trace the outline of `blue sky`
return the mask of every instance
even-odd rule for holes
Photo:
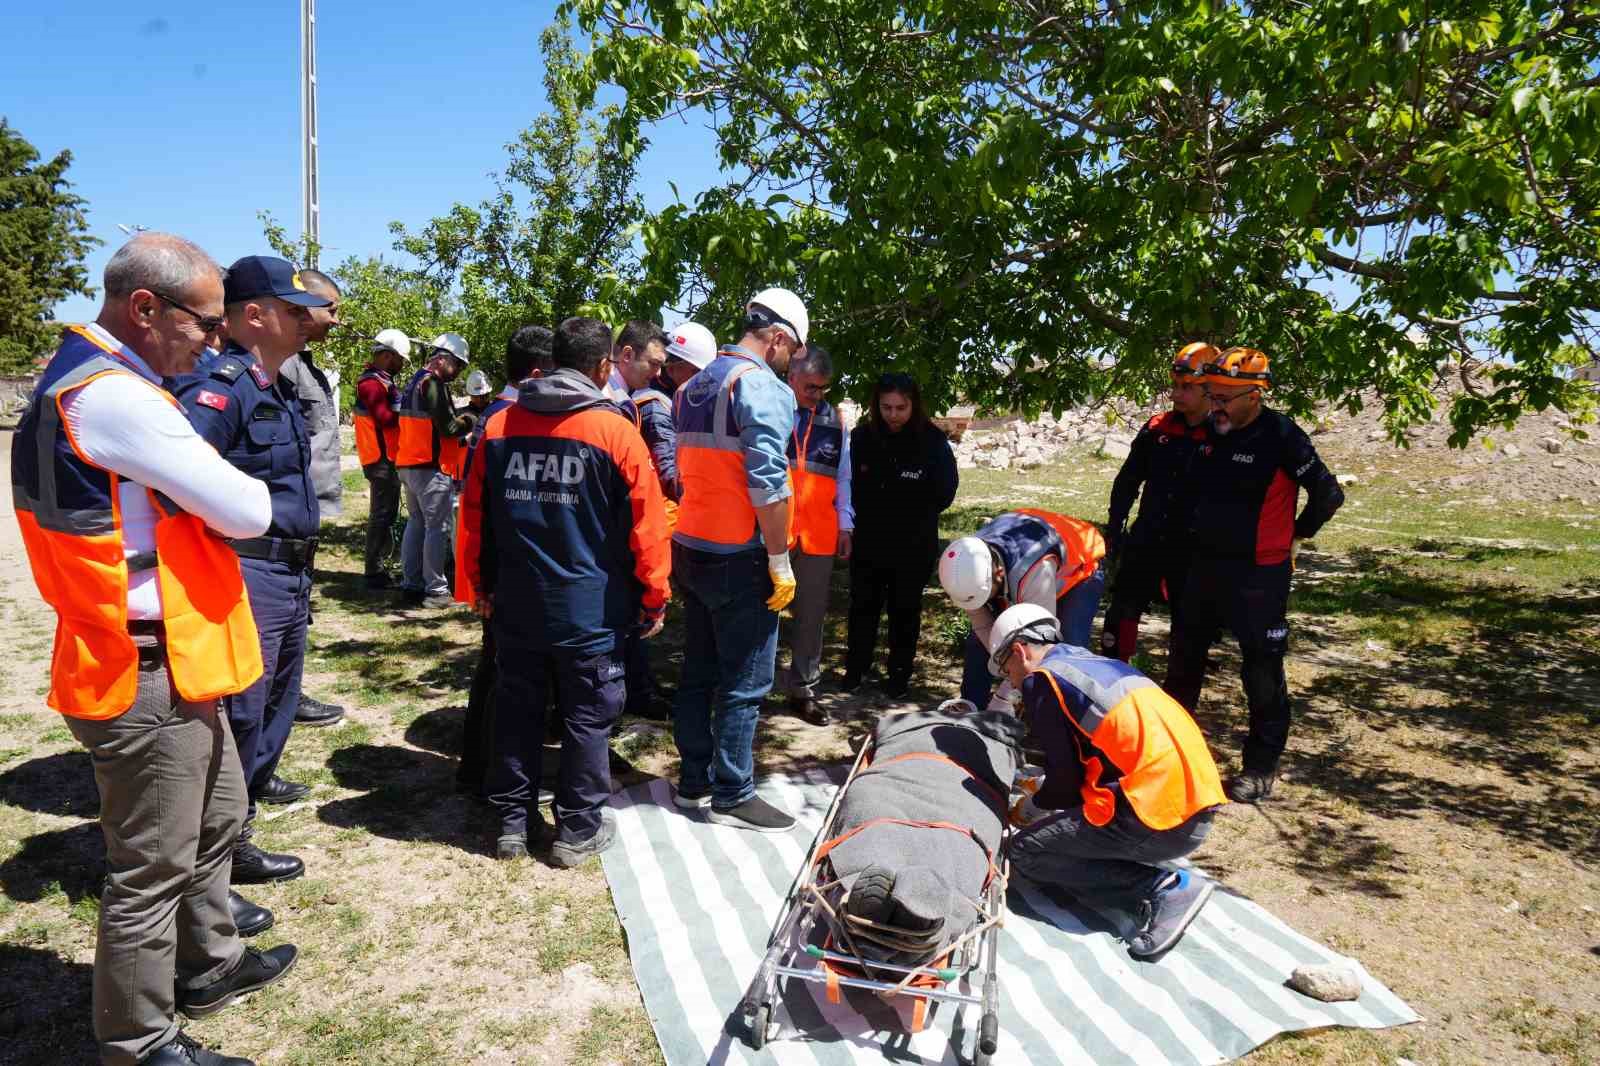
[[[0,40],[0,113],[47,158],[66,147],[75,157],[69,176],[87,202],[91,232],[105,242],[87,264],[96,283],[107,258],[124,239],[117,223],[178,232],[197,241],[223,263],[266,249],[256,213],[267,209],[296,233],[299,227],[299,5],[295,0],[242,4],[167,2],[137,8],[95,0],[72,0],[58,8],[28,4],[7,12]],[[539,33],[553,20],[554,1],[460,0],[444,4],[378,4],[367,0],[321,0],[318,15],[322,237],[326,262],[391,251],[390,221],[417,226],[459,201],[475,203],[492,189],[489,174],[504,165],[504,145],[544,108]],[[659,131],[641,169],[641,189],[651,209],[673,201],[669,180],[690,200],[715,173],[714,141],[708,130],[680,126]],[[57,317],[70,321],[92,317],[96,303],[77,296],[58,305]]]

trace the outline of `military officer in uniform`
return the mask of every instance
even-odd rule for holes
[[[264,673],[255,684],[227,700],[228,714],[250,799],[245,824],[232,859],[232,883],[267,883],[300,877],[305,868],[299,857],[265,852],[251,840],[251,827],[258,802],[288,802],[308,794],[310,787],[278,779],[276,773],[300,699],[309,610],[310,579],[319,519],[318,499],[310,476],[310,440],[294,387],[279,376],[280,366],[305,345],[311,324],[308,308],[324,306],[330,301],[306,290],[292,264],[276,257],[248,256],[230,266],[224,292],[230,340],[208,372],[175,378],[172,388],[197,431],[233,466],[269,485],[273,519],[264,536],[232,541],[240,562],[260,638]]]

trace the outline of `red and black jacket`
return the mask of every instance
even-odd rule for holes
[[[1113,543],[1123,541],[1124,525],[1137,497],[1140,510],[1125,542],[1138,545],[1152,545],[1178,540],[1185,532],[1194,503],[1193,486],[1189,475],[1195,457],[1212,436],[1208,420],[1191,427],[1179,413],[1169,410],[1150,419],[1139,431],[1112,486],[1108,527]]]
[[[1191,476],[1197,499],[1189,536],[1196,557],[1252,559],[1257,565],[1278,565],[1289,557],[1292,539],[1312,537],[1344,503],[1344,495],[1333,474],[1326,468],[1305,432],[1283,414],[1264,407],[1257,418],[1247,426],[1222,435],[1213,434],[1209,448],[1196,457]],[[1297,518],[1295,512],[1300,489],[1306,489],[1309,501]]]

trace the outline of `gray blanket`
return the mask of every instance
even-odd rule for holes
[[[831,851],[832,867],[847,889],[845,913],[904,932],[902,950],[862,951],[897,962],[920,962],[935,956],[977,923],[991,856],[998,863],[1007,809],[1006,801],[1017,764],[1018,723],[1005,713],[947,714],[929,711],[885,717],[876,727],[874,761],[850,782],[841,800],[834,826],[835,837],[880,818],[949,823],[973,830],[979,842],[949,829],[889,824],[870,825]],[[915,758],[895,761],[901,755],[931,753],[952,760]]]

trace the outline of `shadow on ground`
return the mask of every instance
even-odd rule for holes
[[[0,1064],[36,1066],[45,1063],[88,1063],[97,1061],[97,1051],[91,1031],[92,966],[63,959],[55,952],[20,944],[0,944]]]
[[[81,749],[39,757],[20,764],[0,774],[0,801],[27,811],[73,817],[98,818],[99,800],[90,757],[87,751]]]
[[[25,903],[36,902],[60,890],[72,903],[98,897],[105,872],[105,845],[99,824],[96,820],[67,828],[38,833],[24,839],[20,848],[0,865],[0,889],[9,900]],[[9,986],[0,982],[0,990]]]

